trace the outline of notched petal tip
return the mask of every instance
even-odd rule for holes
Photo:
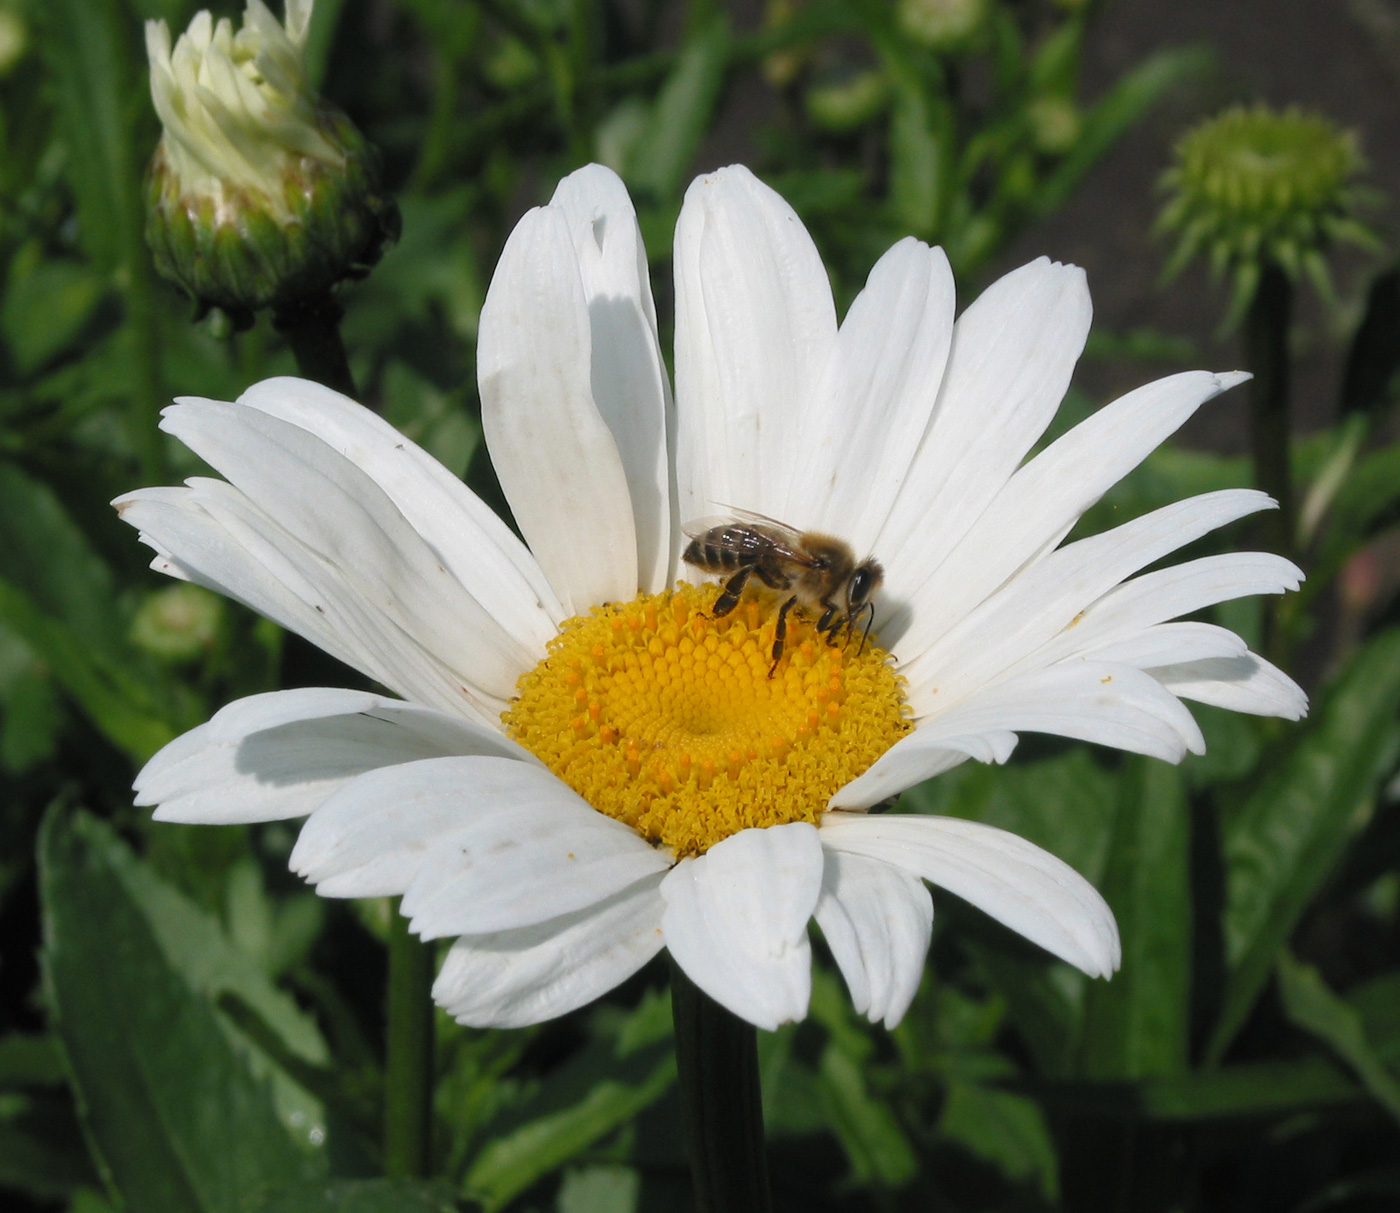
[[[1244,370],[1234,370],[1226,372],[1215,372],[1214,376],[1219,386],[1218,392],[1222,393],[1253,379],[1252,373]]]

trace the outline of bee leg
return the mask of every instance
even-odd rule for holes
[[[825,609],[816,626],[816,632],[823,633],[833,630],[833,625],[838,628],[837,616],[839,612],[839,606],[823,598],[821,604]]]
[[[787,627],[787,615],[797,600],[795,596],[787,599],[783,604],[778,613],[775,630],[775,637],[772,652],[772,664],[768,675],[770,679],[774,676],[778,662],[783,652]]]
[[[752,565],[746,565],[738,570],[725,584],[723,592],[716,599],[713,609],[713,617],[722,618],[731,612],[737,604],[750,576],[754,570]]]
[[[870,630],[873,625],[874,607],[873,602],[867,602],[863,609],[866,615],[866,620],[860,647],[858,651],[858,656],[862,655],[869,635]]]

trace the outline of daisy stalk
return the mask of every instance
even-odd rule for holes
[[[1256,485],[1271,495],[1280,507],[1259,526],[1269,548],[1288,554],[1298,546],[1291,467],[1290,334],[1295,279],[1306,275],[1326,301],[1334,298],[1326,256],[1335,243],[1377,248],[1377,237],[1353,215],[1366,196],[1353,182],[1363,165],[1354,133],[1337,128],[1326,118],[1294,108],[1279,112],[1256,105],[1235,106],[1193,127],[1179,141],[1162,184],[1170,196],[1158,226],[1178,238],[1165,275],[1170,279],[1199,254],[1207,255],[1214,275],[1231,279],[1231,301],[1225,324],[1230,329],[1243,318],[1245,361],[1254,377],[1249,389],[1251,443]],[[1266,613],[1272,630],[1273,611]]]
[[[232,595],[358,669],[385,691],[303,688],[240,699],[158,753],[136,778],[137,799],[160,820],[213,823],[305,818],[290,865],[327,897],[399,896],[409,930],[426,940],[451,938],[432,996],[464,1025],[505,1028],[537,1023],[587,1005],[666,951],[679,973],[674,1006],[698,1190],[711,1209],[764,1207],[753,1033],[804,1018],[811,992],[810,924],[817,924],[857,1009],[873,1023],[899,1024],[920,985],[934,918],[929,883],[964,899],[1091,977],[1109,977],[1121,962],[1117,926],[1102,896],[1067,864],[1019,837],[974,821],[870,810],[965,761],[1006,762],[1023,731],[1052,733],[1176,762],[1205,743],[1183,699],[1296,720],[1307,708],[1300,688],[1223,627],[1176,620],[1232,598],[1297,588],[1301,572],[1277,553],[1226,554],[1145,570],[1206,533],[1275,504],[1255,489],[1209,492],[1066,544],[1079,516],[1205,403],[1247,376],[1190,371],[1131,391],[1032,456],[1066,390],[1092,315],[1083,271],[1041,259],[998,280],[956,319],[948,258],[912,237],[888,250],[840,324],[818,252],[792,208],[741,166],[699,178],[688,190],[675,233],[675,395],[665,369],[636,214],[618,176],[596,165],[573,173],[507,240],[481,312],[478,366],[485,440],[522,539],[455,477],[375,415],[315,383],[274,378],[232,402],[180,399],[162,423],[222,476],[129,493],[115,505],[155,551],[154,568]],[[690,534],[737,510],[835,536],[885,568],[868,642],[844,643],[805,608],[789,611],[783,647],[776,645],[783,594],[754,590],[720,611],[721,586],[681,560]]]

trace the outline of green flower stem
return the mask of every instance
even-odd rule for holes
[[[671,968],[671,993],[680,1091],[692,1172],[696,1213],[770,1213],[772,1206],[767,1167],[755,1028],[727,1011],[698,989],[673,961]]]
[[[275,310],[273,325],[288,341],[302,375],[354,399],[356,392],[339,326],[344,310],[329,293],[324,293]]]
[[[1250,434],[1256,487],[1272,495],[1280,507],[1260,516],[1261,540],[1268,549],[1283,555],[1292,555],[1294,530],[1294,506],[1291,473],[1291,430],[1289,332],[1292,312],[1293,285],[1282,268],[1270,260],[1261,267],[1260,279],[1246,315],[1244,334],[1246,366],[1254,376],[1249,386]],[[1276,660],[1282,655],[1275,599],[1265,604],[1264,648],[1267,655]]]
[[[129,422],[147,484],[167,483],[170,476],[163,435],[159,428],[160,415],[166,396],[161,370],[159,321],[150,274],[143,245],[137,244],[135,253],[126,257],[123,268],[124,300],[134,345],[135,390],[131,398]]]
[[[384,1170],[390,1178],[419,1178],[431,1175],[431,1126],[434,1062],[434,1019],[431,989],[434,969],[432,947],[408,933],[408,920],[398,912],[397,902],[392,913],[389,952],[387,1039],[384,1093]]]

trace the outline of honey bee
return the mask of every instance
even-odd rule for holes
[[[851,548],[846,542],[827,534],[801,531],[764,515],[736,511],[732,517],[699,521],[684,528],[690,539],[682,560],[708,573],[729,574],[712,611],[717,619],[732,612],[752,577],[784,599],[778,611],[769,677],[773,676],[785,645],[788,613],[797,605],[817,618],[816,630],[833,638],[844,626],[847,644],[862,614],[866,618],[861,643],[862,652],[875,614],[872,599],[883,578],[883,567],[871,556],[858,563]]]

